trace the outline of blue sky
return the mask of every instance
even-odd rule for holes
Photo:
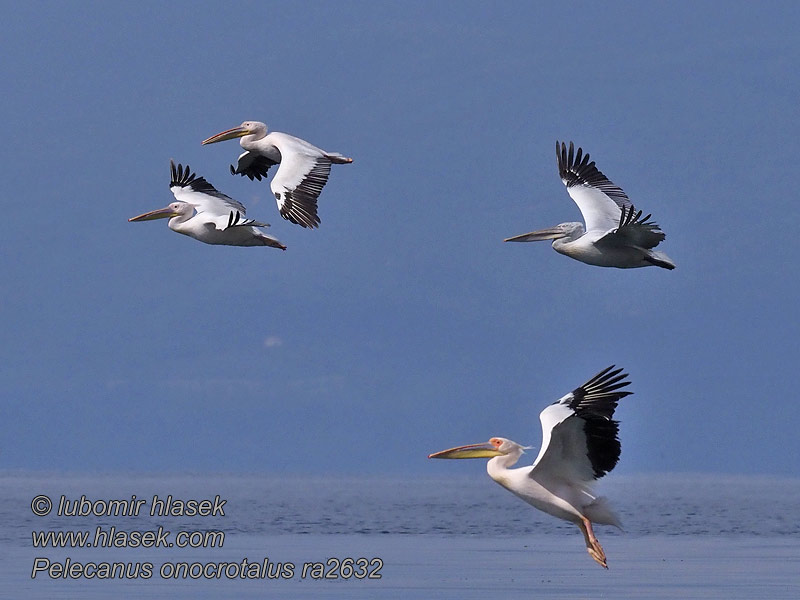
[[[215,7],[184,3],[26,3],[3,22],[2,164],[4,209],[2,310],[0,468],[66,471],[207,471],[424,474],[453,472],[453,465],[426,461],[429,452],[498,435],[538,446],[540,409],[611,363],[627,368],[635,393],[620,405],[623,472],[695,471],[800,475],[800,415],[795,372],[799,361],[796,164],[800,149],[797,102],[800,97],[800,7],[795,3],[509,3],[490,10],[484,2],[405,2],[392,4],[367,2],[251,3]],[[581,218],[556,174],[554,140],[573,140],[668,233],[662,247],[679,265],[673,272],[652,268],[623,271],[590,267],[556,254],[547,244],[502,244],[504,237]],[[233,141],[202,148],[201,139],[250,118],[354,158],[353,165],[335,166],[320,201],[321,229],[306,231],[281,219],[266,184],[230,176],[228,166],[241,151]],[[169,159],[182,162],[248,207],[289,249],[211,247],[172,233],[164,222],[128,223],[127,218],[169,203]]]

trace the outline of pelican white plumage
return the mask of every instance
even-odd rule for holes
[[[651,214],[642,218],[642,211],[637,212],[625,192],[598,170],[588,153],[583,155],[580,146],[575,154],[572,141],[567,152],[566,143],[556,141],[556,150],[559,174],[569,194],[578,206],[587,225],[577,222],[562,223],[552,228],[532,232],[505,239],[506,242],[527,242],[553,239],[552,247],[558,252],[588,264],[607,267],[630,268],[657,266],[667,269],[674,269],[675,265],[666,254],[652,250],[666,237],[658,225],[650,220]]]
[[[164,208],[148,212],[129,219],[130,222],[169,218],[168,226],[171,230],[194,238],[207,244],[241,246],[269,246],[285,250],[286,246],[275,238],[261,231],[258,227],[269,227],[268,223],[262,223],[245,218],[246,210],[242,204],[217,190],[202,177],[197,177],[188,166],[176,165],[170,160],[171,173],[170,189],[177,200]]]
[[[492,479],[534,507],[556,517],[575,523],[583,533],[588,554],[604,568],[608,568],[605,554],[592,529],[592,523],[620,526],[619,521],[605,499],[592,494],[591,485],[613,469],[617,463],[621,452],[618,423],[612,417],[619,400],[632,393],[620,389],[630,384],[626,374],[612,365],[540,412],[543,437],[542,446],[532,466],[511,469],[527,448],[505,438],[493,437],[488,442],[457,447],[432,454],[428,458],[451,459],[488,458],[487,471]]]
[[[317,212],[317,200],[330,174],[331,164],[343,164],[352,163],[352,159],[335,152],[327,152],[299,138],[280,132],[269,132],[264,122],[246,121],[239,126],[219,133],[204,140],[203,145],[239,138],[241,147],[246,151],[239,156],[236,168],[231,165],[231,173],[249,177],[251,180],[266,177],[270,167],[279,163],[278,169],[270,184],[270,188],[276,199],[281,216],[293,223],[310,228],[319,227],[320,221]]]

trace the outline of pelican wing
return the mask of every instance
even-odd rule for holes
[[[252,219],[245,218],[243,214],[238,211],[232,211],[229,213],[227,225],[225,229],[233,227],[244,227],[248,226],[257,227],[270,227],[270,224],[256,221]]]
[[[231,211],[239,211],[243,216],[246,212],[245,207],[239,202],[220,192],[203,177],[197,177],[191,170],[189,166],[176,165],[171,160],[171,170],[172,176],[170,188],[176,199],[193,205],[198,212],[207,212],[213,215],[223,215],[227,218]]]
[[[268,137],[281,154],[281,161],[277,172],[271,182],[270,187],[276,198],[279,210],[283,218],[304,227],[315,228],[321,223],[317,213],[317,200],[329,177],[332,161],[325,152],[303,140],[287,134],[272,132]]]
[[[642,211],[636,212],[632,204],[629,208],[623,208],[621,213],[619,222],[617,227],[595,242],[599,247],[628,247],[633,246],[648,249],[652,249],[665,239],[665,235],[660,229],[657,223],[649,220],[652,215],[642,216]]]
[[[568,151],[565,143],[556,141],[557,160],[560,178],[565,185],[570,196],[578,206],[584,218],[587,232],[596,230],[607,231],[616,227],[620,219],[621,209],[631,207],[631,203],[624,191],[612,182],[597,168],[594,161],[590,161],[590,154],[584,154],[581,147],[574,153],[574,144],[570,142]]]
[[[280,159],[274,160],[262,154],[246,151],[238,157],[237,166],[230,165],[231,174],[236,175],[248,176],[250,180],[256,179],[260,181],[267,176],[269,170],[272,166],[280,163]]]
[[[283,218],[305,227],[313,228],[318,227],[320,220],[317,214],[317,200],[329,176],[332,161],[324,157],[320,157],[309,161],[307,157],[296,156],[291,159],[284,158],[275,177],[271,183],[271,189],[275,195],[280,213]]]
[[[202,177],[198,177],[193,173],[188,165],[184,166],[180,164],[176,165],[171,160],[171,178],[170,189],[177,200],[192,205],[198,214],[202,213],[205,220],[221,230],[233,225],[235,220],[237,224],[243,224],[246,209],[241,203],[220,192]],[[260,225],[253,221],[249,225]]]
[[[582,385],[542,411],[540,417],[543,433],[543,440],[541,449],[530,473],[530,477],[589,483],[600,478],[613,469],[619,458],[621,448],[618,436],[618,422],[612,418],[619,400],[632,393],[620,389],[630,384],[626,374],[612,365],[599,373]]]

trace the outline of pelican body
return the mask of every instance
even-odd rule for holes
[[[331,164],[351,164],[352,159],[335,152],[327,152],[299,138],[281,132],[269,132],[264,122],[246,121],[239,126],[219,133],[204,140],[203,145],[239,138],[241,147],[246,151],[239,156],[236,167],[230,165],[231,173],[259,180],[266,176],[271,166],[278,164],[278,169],[270,184],[270,188],[276,199],[280,214],[284,219],[307,228],[316,228],[321,223],[317,213],[317,200],[330,174]]]
[[[562,223],[554,227],[507,238],[505,242],[524,242],[553,240],[552,247],[558,252],[587,264],[606,267],[629,268],[656,266],[671,270],[676,266],[666,254],[653,250],[666,237],[658,225],[650,220],[651,214],[642,218],[642,211],[637,212],[624,191],[599,171],[588,154],[583,154],[581,147],[574,153],[574,144],[570,142],[568,151],[565,143],[556,141],[556,151],[559,174],[569,194],[578,206],[586,222],[586,226],[579,222]]]
[[[170,189],[177,200],[163,208],[148,212],[129,219],[130,222],[134,222],[168,218],[168,227],[173,231],[213,245],[250,246],[269,246],[285,250],[286,246],[275,238],[261,231],[259,227],[269,227],[268,223],[262,223],[245,218],[246,210],[242,204],[217,190],[202,177],[197,177],[188,166],[176,165],[171,161],[171,176]]]
[[[608,568],[605,554],[593,531],[592,523],[619,526],[620,522],[604,498],[592,495],[592,484],[614,468],[620,456],[621,446],[618,437],[619,424],[612,417],[619,400],[632,393],[620,389],[630,384],[625,373],[611,365],[588,381],[552,404],[540,413],[543,436],[542,446],[532,466],[512,468],[528,448],[506,438],[492,437],[488,442],[457,447],[431,454],[428,458],[447,459],[488,458],[487,471],[492,479],[521,499],[545,513],[576,524],[583,533],[588,553],[601,566]]]

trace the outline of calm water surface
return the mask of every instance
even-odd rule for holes
[[[618,476],[605,481],[599,491],[610,498],[621,516],[626,532],[602,526],[596,530],[609,558],[610,571],[604,571],[587,556],[578,529],[533,510],[485,477],[435,479],[333,478],[282,478],[234,475],[84,475],[0,473],[0,576],[7,598],[92,598],[121,597],[184,598],[257,597],[306,598],[481,598],[498,591],[507,597],[614,598],[800,598],[800,480],[757,477],[683,476]],[[98,527],[105,531],[169,531],[173,543],[178,532],[224,532],[212,547],[133,548],[129,547],[33,548],[33,531],[89,531],[93,536]],[[45,569],[30,578],[36,558],[63,565],[68,557],[73,564],[116,562],[154,565],[151,578],[104,580],[55,576]],[[138,516],[57,516],[58,500],[130,500],[132,495],[146,501]],[[149,516],[153,495],[181,500],[225,499],[224,516]],[[290,576],[268,578],[269,566],[255,580],[237,576],[238,566],[216,578],[218,564],[241,563],[270,564],[274,575],[279,564],[295,567]],[[198,579],[164,577],[159,569],[167,562],[214,566]],[[334,568],[346,558],[380,559],[369,566],[381,579],[361,579]],[[34,516],[30,503],[36,495],[47,495],[55,505],[48,516]],[[304,563],[326,563],[325,572],[338,578],[300,577]]]

